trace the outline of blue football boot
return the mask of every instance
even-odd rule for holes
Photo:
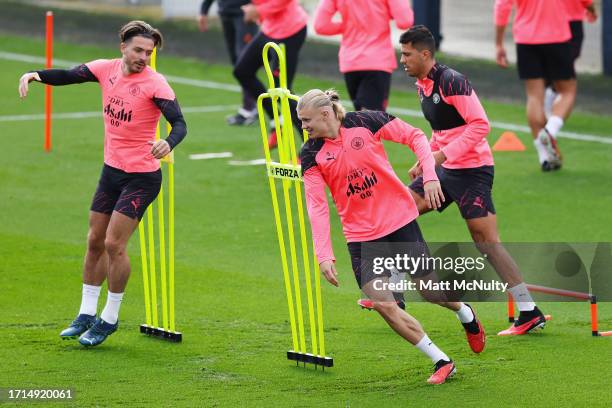
[[[69,327],[65,329],[60,333],[60,337],[65,340],[68,339],[75,339],[92,327],[96,320],[96,316],[89,315],[85,314],[79,314],[72,322]]]
[[[89,347],[98,345],[105,341],[106,338],[117,330],[118,326],[118,322],[114,324],[111,324],[106,322],[99,317],[95,322],[93,326],[80,336],[79,341],[81,345]]]

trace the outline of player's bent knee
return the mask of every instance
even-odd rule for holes
[[[107,238],[104,242],[104,246],[110,257],[122,255],[124,252],[125,254],[126,245],[123,243],[117,240],[109,238]]]
[[[90,252],[97,253],[101,254],[105,249],[105,236],[101,234],[90,231],[87,238],[87,250]]]

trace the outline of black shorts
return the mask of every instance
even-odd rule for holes
[[[364,109],[371,110],[386,111],[391,83],[391,74],[383,71],[353,71],[344,73],[345,80],[350,97],[356,111]]]
[[[390,277],[393,271],[386,270],[381,273],[375,273],[374,266],[374,257],[394,257],[399,254],[401,255],[405,254],[412,257],[429,256],[429,250],[420,230],[418,224],[415,220],[393,232],[383,237],[374,240],[361,242],[350,242],[347,244],[355,277],[359,288],[376,278],[379,278],[383,276]],[[421,269],[410,273],[412,278],[416,278],[424,276],[432,271]]]
[[[141,220],[147,208],[156,198],[161,188],[162,180],[161,168],[154,172],[136,173],[128,173],[105,164],[103,167],[97,189],[92,201],[91,210],[97,212],[110,215],[114,210],[131,218]]]
[[[471,219],[485,217],[490,213],[495,214],[495,210],[492,198],[492,191],[494,176],[494,166],[484,166],[476,168],[460,169],[447,169],[441,166],[437,166],[436,172],[441,184],[445,199],[438,211],[442,212],[445,209],[453,202],[457,203],[461,214],[464,219]],[[424,196],[423,182],[422,177],[419,177],[410,184],[409,188],[421,196]]]
[[[570,41],[562,43],[544,44],[516,44],[517,54],[517,64],[519,76],[521,80],[532,79],[548,79],[553,81],[558,80],[567,80],[575,78],[574,61]]]
[[[570,21],[570,27],[572,35],[572,38],[570,39],[571,55],[574,61],[580,57],[581,53],[582,44],[584,39],[584,30],[582,21],[578,20],[579,21]]]

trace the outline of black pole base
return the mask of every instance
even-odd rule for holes
[[[144,324],[140,324],[140,333],[153,337],[159,338],[165,340],[172,342],[177,342],[177,343],[182,341],[182,332],[175,332],[156,327],[151,326]]]
[[[303,353],[290,350],[287,353],[287,359],[293,361],[313,364],[316,366],[329,367],[333,367],[333,358],[329,357],[318,356],[308,353]]]

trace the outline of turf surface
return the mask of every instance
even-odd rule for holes
[[[361,311],[354,305],[358,295],[336,214],[332,211],[333,238],[341,284],[337,289],[323,283],[327,348],[337,366],[324,372],[299,368],[285,360],[284,353],[290,346],[289,326],[268,189],[263,166],[229,167],[226,159],[195,161],[187,159],[193,153],[232,151],[236,160],[262,158],[258,128],[227,128],[223,117],[234,109],[225,112],[185,113],[190,134],[176,152],[177,326],[184,334],[183,344],[170,344],[141,336],[136,329],[144,318],[137,238],[129,246],[134,268],[122,308],[120,330],[99,348],[85,350],[75,342],[61,342],[57,333],[74,317],[80,298],[81,273],[89,205],[102,164],[103,129],[100,117],[55,120],[53,153],[42,151],[43,121],[0,121],[3,149],[0,165],[0,311],[0,361],[0,387],[70,387],[76,390],[75,405],[192,406],[429,406],[606,405],[610,398],[609,376],[605,374],[612,361],[610,338],[591,338],[587,303],[543,303],[541,308],[555,317],[543,333],[518,338],[499,338],[493,334],[506,327],[504,304],[480,304],[475,306],[489,334],[487,349],[481,356],[470,353],[456,317],[441,308],[422,303],[410,305],[410,311],[422,322],[430,337],[458,362],[458,377],[442,387],[431,387],[424,382],[431,370],[430,362],[392,332],[376,314]],[[495,198],[502,240],[515,242],[578,241],[611,241],[610,180],[612,145],[562,139],[567,167],[554,174],[541,174],[528,135],[520,134],[528,152],[496,154]],[[42,113],[44,87],[34,84],[27,99],[19,101],[16,82],[23,72],[40,67],[27,63],[2,60],[0,116]],[[227,66],[207,65],[195,60],[168,58],[160,55],[159,70],[165,74],[234,84]],[[429,241],[469,241],[467,230],[454,207],[442,214],[429,214],[418,221]],[[100,110],[100,92],[95,83],[54,89],[55,113]],[[235,93],[172,83],[182,107],[237,105],[240,96]],[[117,55],[117,50],[59,43],[55,48],[56,57],[77,62]],[[583,114],[572,116],[565,130],[604,135],[612,128],[612,118]],[[1,36],[0,50],[41,56],[43,42],[15,37]],[[522,106],[484,103],[491,120],[523,124]],[[407,182],[407,170],[415,159],[404,147],[388,144],[389,156],[399,176]],[[294,92],[335,86],[346,96],[343,84],[298,76]],[[414,93],[392,93],[391,106],[418,109]],[[600,305],[600,326],[612,329],[612,306]],[[427,129],[424,120],[406,117],[411,124]],[[502,131],[494,129],[489,140],[495,140]]]

